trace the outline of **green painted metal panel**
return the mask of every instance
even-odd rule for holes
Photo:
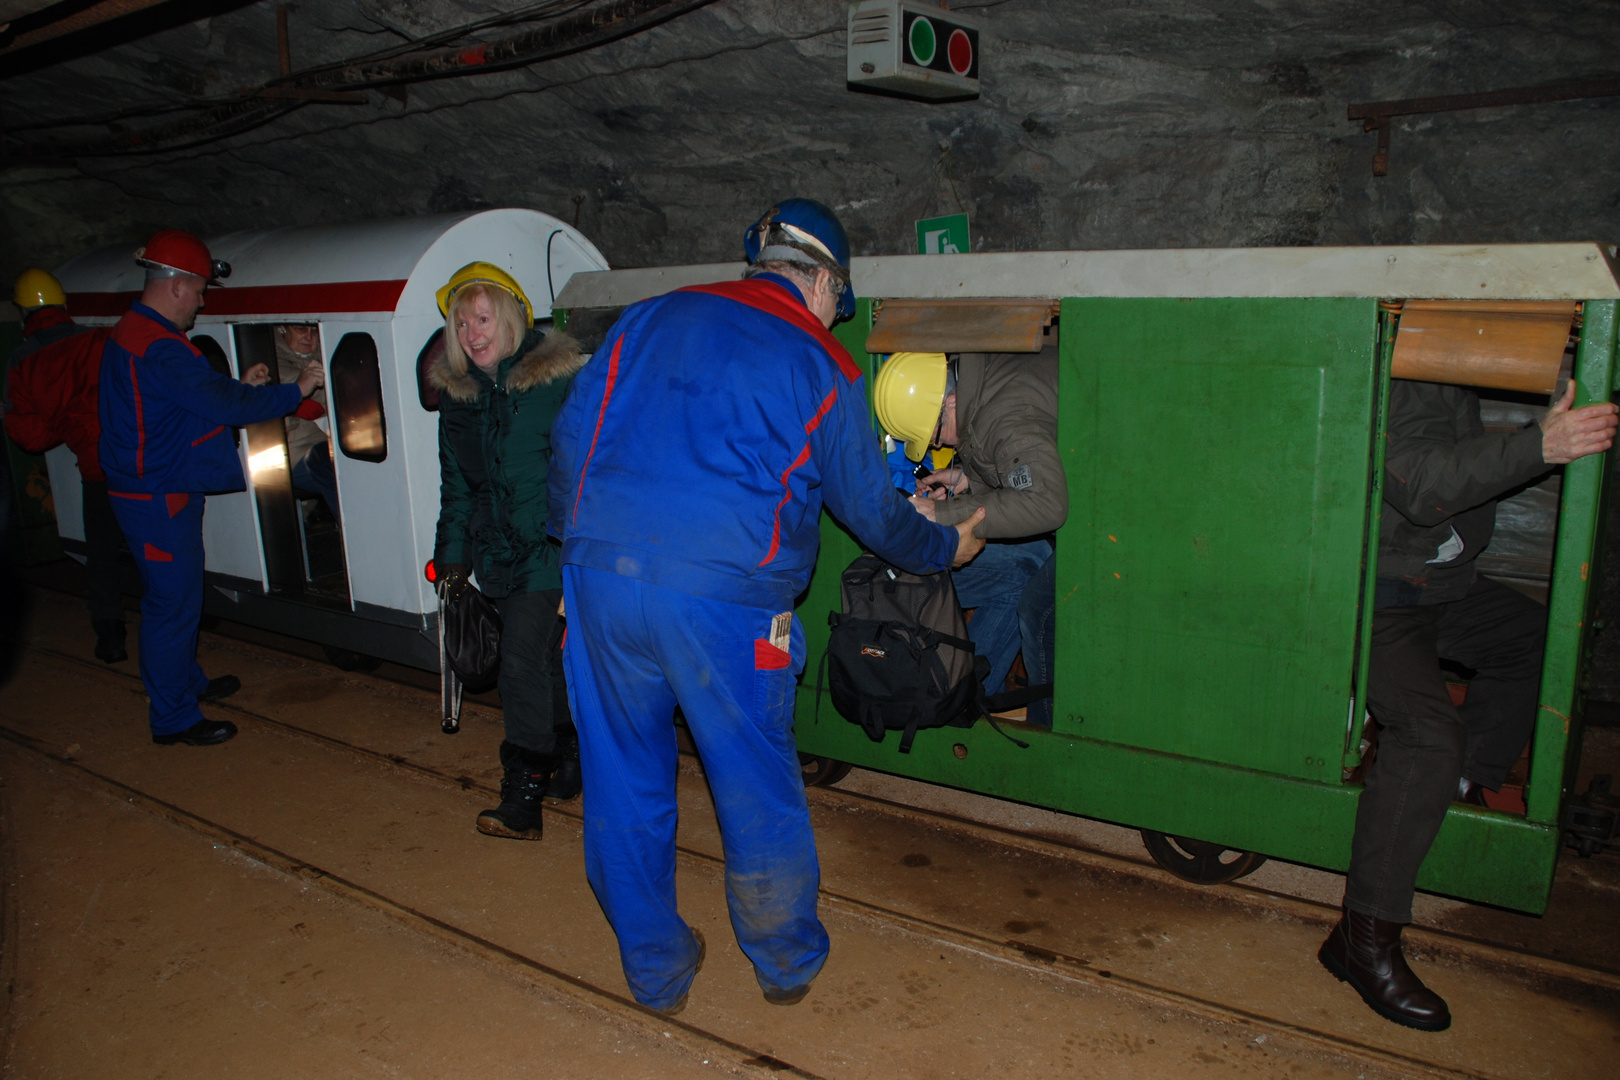
[[[1613,451],[1565,465],[1549,603],[1548,642],[1542,677],[1539,712],[1531,753],[1531,773],[1526,792],[1528,817],[1535,822],[1556,823],[1575,773],[1581,706],[1577,693],[1585,667],[1585,650],[1596,600],[1596,556],[1600,553],[1608,468]],[[1610,400],[1614,390],[1617,334],[1615,301],[1587,302],[1574,370],[1578,405]]]
[[[1337,783],[1324,784],[1055,733],[1018,730],[1030,749],[1020,749],[982,723],[969,730],[941,729],[919,732],[910,755],[899,755],[894,736],[876,745],[824,701],[817,716],[812,679],[800,691],[797,736],[800,749],[862,766],[1129,826],[1205,839],[1291,861],[1341,871],[1347,867],[1358,789]],[[1419,886],[1425,890],[1532,912],[1545,910],[1557,845],[1557,830],[1509,815],[1472,809],[1454,805],[1419,876]]]
[[[1062,302],[1059,442],[1070,484],[1070,516],[1059,537],[1056,727],[1092,739],[1310,780],[1338,782],[1353,686],[1365,532],[1377,349],[1377,304],[1371,299],[1082,299]]]

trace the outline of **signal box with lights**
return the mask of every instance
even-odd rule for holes
[[[850,6],[848,18],[848,81],[852,84],[880,88],[915,97],[930,99],[958,99],[977,96],[980,91],[980,27],[977,21],[928,3],[900,0],[863,0]]]

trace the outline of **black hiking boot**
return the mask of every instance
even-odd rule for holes
[[[571,725],[558,727],[556,734],[556,768],[547,787],[546,798],[556,802],[565,802],[578,797],[582,790],[582,778],[577,730]]]
[[[1348,983],[1376,1013],[1395,1023],[1425,1031],[1443,1031],[1451,1025],[1451,1017],[1444,999],[1425,986],[1405,961],[1401,947],[1402,924],[1378,919],[1346,909],[1319,951],[1318,959],[1337,979]]]
[[[499,806],[481,813],[476,822],[478,830],[486,835],[536,841],[543,839],[542,802],[556,764],[556,755],[537,753],[503,741],[499,750],[504,772]]]

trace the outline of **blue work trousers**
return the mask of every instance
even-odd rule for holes
[[[1053,555],[1052,545],[1043,539],[1025,542],[989,542],[973,561],[951,573],[959,602],[964,609],[974,609],[967,630],[977,653],[989,659],[990,669],[983,687],[987,695],[1001,694],[1009,670],[1021,647],[1026,647],[1026,668],[1034,669],[1028,649],[1035,643],[1022,639],[1020,627],[1020,607],[1026,587]]]
[[[700,754],[716,807],[724,847],[726,891],[733,929],[764,990],[788,990],[807,984],[819,973],[829,950],[829,938],[817,914],[819,868],[792,728],[797,675],[803,668],[806,644],[796,617],[787,653],[767,641],[774,612],[702,598],[597,569],[565,564],[563,571],[568,627],[564,655],[569,697],[579,736],[584,783],[585,853],[588,879],[618,938],[623,969],[635,999],[655,1010],[673,1005],[689,990],[698,956],[696,943],[677,909],[675,875],[677,741],[672,717],[678,704]]]
[[[142,618],[139,635],[140,671],[150,701],[149,717],[152,734],[164,735],[182,731],[203,720],[196,696],[208,686],[208,679],[196,661],[197,640],[204,593],[204,555],[202,526],[205,498],[201,493],[133,496],[110,493],[113,510],[136,562],[144,589],[141,605]]]

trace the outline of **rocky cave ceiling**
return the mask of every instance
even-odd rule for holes
[[[600,45],[513,69],[346,90],[353,102],[240,98],[279,76],[275,4],[172,0],[133,17],[43,45],[0,52],[2,271],[56,261],[93,244],[135,241],[162,224],[209,232],[507,205],[534,207],[579,224],[616,266],[734,259],[743,224],[786,193],[815,196],[840,210],[859,254],[912,250],[915,217],[966,210],[976,250],[1620,239],[1620,97],[1397,118],[1388,176],[1371,176],[1374,137],[1344,118],[1349,102],[1471,92],[1615,74],[1620,43],[1620,4],[1453,2],[963,0],[951,6],[983,20],[982,93],[977,100],[936,104],[852,91],[845,82],[845,4],[839,0],[727,0],[673,5],[674,17]],[[499,4],[474,0],[305,0],[288,12],[293,73],[409,47],[443,31],[526,11],[525,21],[475,29],[448,40],[459,47],[518,35],[611,0]],[[198,106],[226,102],[255,126],[176,150],[80,156],[156,125],[197,125]],[[42,0],[0,0],[0,16],[41,5]]]

